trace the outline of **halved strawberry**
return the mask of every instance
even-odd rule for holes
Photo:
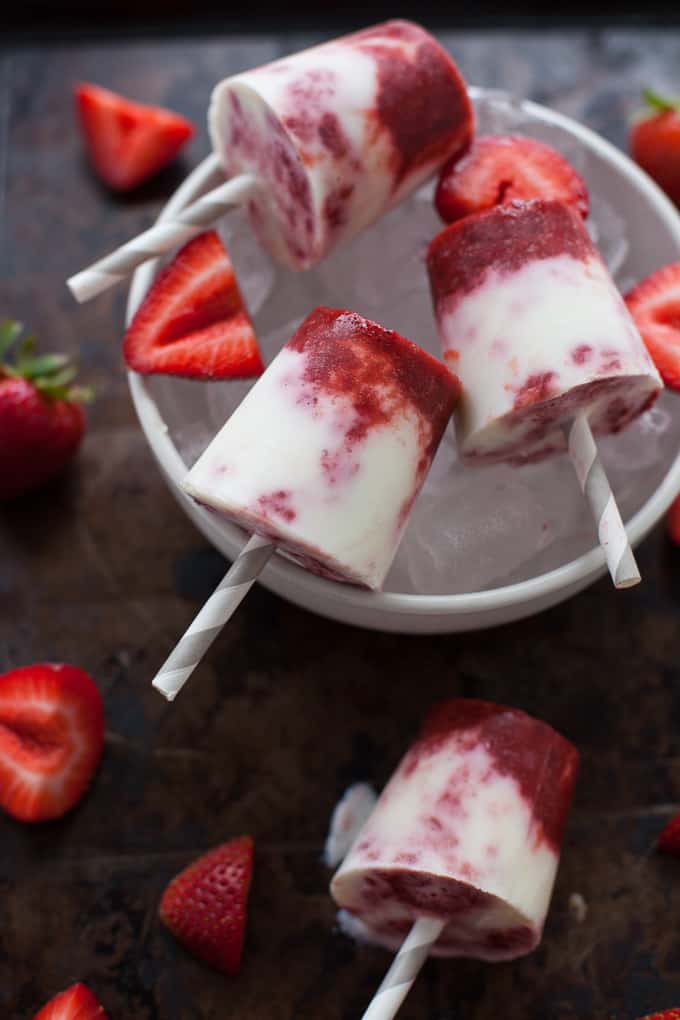
[[[667,513],[666,520],[667,531],[670,538],[673,543],[680,547],[680,494],[671,505]]]
[[[34,1020],[106,1020],[106,1015],[103,1008],[89,989],[83,983],[77,983],[53,998],[35,1015]]]
[[[639,1019],[641,1020],[680,1020],[680,1008],[672,1008],[667,1010],[648,1015],[645,1017]]]
[[[13,670],[0,676],[0,807],[21,821],[36,822],[59,817],[72,808],[84,793],[100,760],[103,746],[103,706],[97,687],[86,673],[72,665],[38,664]]]
[[[680,261],[658,270],[631,289],[624,299],[652,358],[666,385],[680,391]]]
[[[630,139],[631,154],[636,161],[658,184],[680,208],[680,101],[660,96],[648,89],[643,92],[647,116],[637,119],[631,128]]]
[[[77,111],[81,128],[94,168],[102,179],[115,191],[129,191],[152,176],[170,162],[195,131],[191,122],[177,114],[161,108],[133,102],[111,91],[89,83],[80,83],[75,90]]]
[[[543,142],[519,135],[477,137],[462,157],[455,156],[442,170],[435,197],[437,211],[445,222],[452,222],[465,216],[516,200],[525,201],[536,199],[558,200],[573,206],[585,219],[589,206],[588,193],[584,181],[567,160],[557,151]]]
[[[658,850],[680,857],[680,812],[669,821],[662,831],[658,838],[657,845]]]
[[[239,970],[245,930],[247,901],[251,878],[253,858],[253,841],[251,837],[242,836],[222,845],[203,855],[177,876],[167,887],[162,898],[159,912],[162,921],[189,952],[207,964],[231,976]]]
[[[181,249],[170,264],[159,274],[125,334],[123,348],[126,364],[137,372],[165,374],[204,379],[243,378],[260,374],[263,366],[254,331],[243,302],[229,255],[215,232],[209,231],[193,239]]]

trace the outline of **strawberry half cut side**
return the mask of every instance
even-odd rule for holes
[[[101,697],[95,684],[85,672],[73,666],[58,664],[37,664],[16,669],[0,676],[0,806],[19,821],[38,822],[57,818],[69,811],[80,799],[89,785],[102,756],[104,724]]]
[[[51,1000],[35,1015],[34,1020],[107,1020],[106,1015],[103,1008],[89,989],[83,983],[78,983],[60,993]]]
[[[561,201],[574,207],[584,219],[587,215],[589,206],[588,192],[584,181],[567,160],[555,149],[535,139],[519,135],[479,136],[462,157],[455,157],[442,169],[434,201],[438,212],[444,222],[452,222],[471,214],[483,211],[503,203],[541,199]]]
[[[680,261],[657,270],[629,291],[624,299],[649,352],[665,384],[675,390],[680,390]]]
[[[254,331],[244,304],[230,258],[216,232],[209,231],[193,239],[180,250],[171,262],[157,277],[125,334],[123,345],[125,361],[129,367],[142,374],[166,374],[198,379],[244,378],[262,374],[263,365]]]
[[[133,102],[114,92],[89,83],[80,83],[75,90],[76,107],[80,126],[92,165],[102,180],[112,189],[122,192],[131,190],[151,177],[172,161],[194,132],[192,123],[176,113],[157,107]]]
[[[190,865],[169,884],[162,897],[159,912],[164,924],[192,955],[219,971],[231,975],[239,970],[245,931],[247,904],[253,864],[253,839],[243,835],[224,844],[203,855]]]

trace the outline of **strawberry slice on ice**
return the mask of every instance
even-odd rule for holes
[[[107,1020],[104,1010],[92,993],[84,984],[78,983],[59,994],[51,1000],[35,1015],[34,1020]]]
[[[83,795],[100,761],[103,745],[103,706],[97,687],[85,672],[70,665],[38,664],[13,670],[0,676],[0,807],[21,821],[35,822],[58,818],[72,808]]]
[[[81,83],[75,88],[76,107],[82,133],[94,168],[103,181],[114,190],[123,192],[133,189],[171,162],[194,132],[192,123],[176,113],[161,108],[133,102],[114,92],[89,83]]]
[[[123,348],[126,364],[137,372],[147,374],[166,374],[201,379],[243,378],[261,374],[263,366],[254,331],[243,302],[229,255],[214,230],[197,236],[181,249],[170,264],[159,274],[125,334]]]
[[[236,974],[239,969],[245,932],[247,901],[253,866],[253,839],[243,835],[206,853],[190,865],[169,884],[162,897],[159,913],[162,921],[187,950],[203,962],[227,974]]]
[[[649,352],[665,384],[675,390],[680,390],[680,261],[658,270],[636,285],[626,296],[625,300]]]
[[[557,150],[535,139],[518,135],[477,137],[463,157],[455,156],[442,170],[435,197],[436,210],[445,222],[450,222],[504,203],[536,199],[557,200],[573,206],[584,219],[588,215],[589,202],[587,189],[583,180],[572,166]]]
[[[680,856],[680,813],[677,813],[666,825],[659,836],[657,843],[657,849],[663,852],[677,856]]]

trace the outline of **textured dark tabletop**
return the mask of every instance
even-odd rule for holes
[[[680,863],[654,853],[655,834],[680,803],[680,561],[658,528],[639,550],[644,585],[617,595],[605,579],[570,602],[531,620],[481,634],[419,638],[371,633],[322,620],[256,588],[204,662],[187,693],[171,707],[149,688],[150,677],[225,567],[185,518],[162,482],[133,413],[119,352],[124,296],[120,289],[78,309],[62,284],[65,277],[149,224],[165,198],[208,148],[203,122],[208,93],[216,79],[312,41],[300,35],[186,41],[123,40],[0,51],[0,314],[25,319],[50,348],[79,352],[85,378],[98,389],[85,444],[73,469],[41,495],[0,510],[0,670],[43,659],[73,662],[93,673],[105,699],[107,724],[105,758],[89,795],[68,818],[32,829],[0,817],[0,1016],[27,1019],[51,995],[78,979],[91,985],[113,1020],[351,1020],[360,1016],[389,960],[382,950],[356,947],[337,931],[320,854],[332,806],[353,779],[384,783],[431,702],[455,694],[506,701],[543,717],[575,742],[582,753],[582,771],[544,941],[536,952],[518,963],[429,962],[402,1011],[403,1020],[630,1020],[654,1009],[680,1005]],[[680,28],[653,32],[626,30],[442,34],[470,81],[532,97],[577,117],[621,146],[642,83],[680,87]],[[129,200],[113,200],[85,168],[72,116],[71,84],[82,78],[179,110],[201,127],[183,162]],[[236,979],[223,978],[190,959],[161,928],[156,915],[159,896],[168,879],[201,851],[245,831],[257,841],[244,967]],[[572,892],[583,895],[589,910],[580,922],[568,906]]]

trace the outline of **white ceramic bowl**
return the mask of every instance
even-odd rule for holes
[[[371,593],[316,577],[281,556],[273,557],[260,579],[267,588],[316,613],[364,627],[406,633],[456,632],[484,628],[524,617],[555,604],[583,589],[606,571],[600,547],[588,547],[595,537],[591,532],[581,555],[559,557],[559,542],[551,554],[560,561],[551,570],[535,572],[502,586],[452,594],[418,594],[402,592],[389,578],[384,593]],[[618,278],[622,285],[680,257],[680,216],[655,184],[620,151],[577,122],[538,105],[489,90],[471,89],[482,132],[520,130],[563,148],[582,170],[592,194],[602,196],[625,222],[632,255]],[[246,391],[242,383],[205,384],[129,374],[133,401],[143,429],[169,487],[188,516],[211,543],[231,559],[244,544],[244,532],[196,505],[179,487],[187,466],[177,446],[192,450],[188,462],[205,446],[215,426],[199,408],[210,403],[209,393],[226,393],[197,387],[231,387],[229,401]],[[680,488],[680,458],[674,446],[648,491],[639,493],[634,511],[626,522],[633,546],[639,543],[661,517]],[[215,185],[221,177],[213,156],[203,161],[176,192],[159,218],[166,219]],[[284,282],[298,296],[294,319],[303,305],[308,312],[316,303],[334,303],[327,300],[328,270],[321,267]],[[129,322],[150,284],[159,265],[150,262],[137,271],[131,285],[127,313]],[[265,297],[251,286],[245,288],[257,330],[271,330]],[[663,396],[674,420],[680,424],[680,399]],[[342,306],[366,312],[350,293],[342,293]],[[386,311],[372,316],[397,329]],[[254,247],[241,228],[240,245]],[[421,202],[418,212],[425,209],[422,195],[409,201]],[[287,338],[278,327],[277,345]],[[567,535],[561,544],[568,550]],[[193,407],[190,416],[183,408]],[[420,335],[404,330],[413,338]]]

